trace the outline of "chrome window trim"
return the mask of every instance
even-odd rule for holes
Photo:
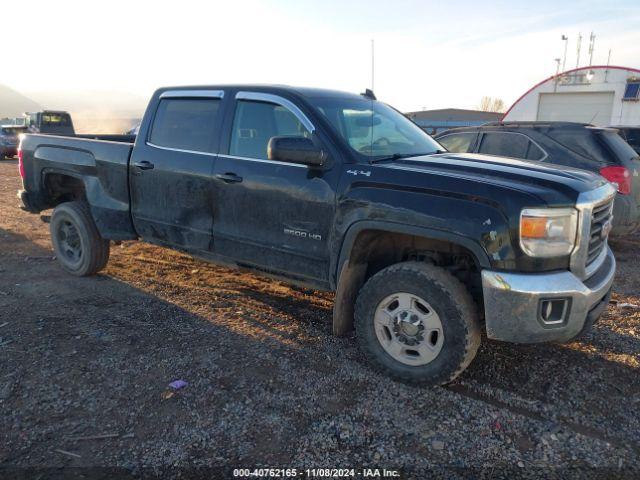
[[[542,151],[544,155],[541,159],[535,160],[526,158],[514,157],[504,157],[507,158],[514,158],[519,160],[530,161],[545,161],[549,156],[545,149],[541,146],[534,140],[525,134],[519,132],[503,131],[493,130],[491,131],[479,131],[482,135],[478,144],[477,150],[475,153],[486,155],[495,156],[503,156],[505,155],[492,154],[484,153],[480,152],[480,148],[485,135],[496,134],[519,135],[525,137],[528,141],[532,143]],[[454,133],[450,134],[453,135]]]
[[[315,127],[306,115],[292,102],[287,99],[280,96],[266,93],[245,91],[240,91],[235,95],[236,100],[240,100],[259,101],[276,104],[286,108],[291,111],[294,115],[305,127],[312,135],[315,131]]]
[[[167,90],[160,95],[159,99],[170,98],[218,98],[220,99],[224,97],[224,90]]]
[[[616,189],[609,183],[606,184],[593,190],[579,193],[575,208],[579,211],[576,245],[570,257],[570,270],[580,279],[585,280],[595,273],[604,261],[607,254],[602,254],[588,266],[586,265],[588,254],[588,246],[590,235],[593,208],[613,201],[616,194]],[[605,247],[602,252],[608,251],[608,240],[605,240]]]
[[[175,152],[186,153],[203,155],[210,156],[214,156],[212,157],[219,156],[215,153],[201,151],[198,151],[168,147],[161,146],[148,141],[147,140],[146,145],[156,148],[168,151],[173,151]]]
[[[299,168],[308,168],[308,166],[304,164],[300,164],[291,162],[286,162],[266,159],[246,157],[226,154],[218,154],[219,157],[233,159],[250,161],[262,163],[266,163],[278,165],[298,167]]]

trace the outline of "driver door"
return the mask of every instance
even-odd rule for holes
[[[329,170],[310,169],[307,165],[271,160],[267,158],[267,145],[271,137],[282,135],[311,136],[313,127],[308,120],[290,101],[274,95],[251,92],[239,92],[235,99],[230,130],[214,168],[214,179],[217,183],[213,232],[217,252],[233,259],[237,262],[285,276],[311,281],[327,281],[329,267],[328,241],[335,210],[335,184],[338,178]]]

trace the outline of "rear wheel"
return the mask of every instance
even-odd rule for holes
[[[445,270],[429,264],[414,262],[406,262],[388,267],[370,278],[361,290],[356,303],[355,316],[357,336],[361,348],[368,359],[376,368],[393,377],[406,382],[433,385],[448,383],[459,375],[470,363],[475,356],[480,343],[480,329],[475,306],[469,293],[459,280]]]
[[[50,229],[52,242],[58,261],[63,268],[70,273],[77,276],[90,276],[103,269],[108,261],[110,249],[109,241],[102,238],[99,233],[91,215],[89,207],[85,202],[74,201],[60,204],[55,208],[51,218]]]

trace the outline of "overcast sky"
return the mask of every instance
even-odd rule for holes
[[[605,64],[611,47],[613,64],[640,68],[640,4],[639,0],[605,1],[472,1],[348,0],[198,1],[194,0],[141,2],[113,0],[106,1],[32,0],[25,2],[2,2],[3,37],[13,36],[10,49],[5,48],[0,82],[24,93],[57,90],[106,90],[136,93],[146,97],[158,86],[183,84],[246,83],[258,82],[323,87],[360,92],[371,85],[371,38],[375,39],[375,92],[380,99],[405,111],[446,107],[475,108],[483,95],[500,97],[510,104],[531,85],[556,72],[554,58],[563,56],[562,33],[570,37],[567,68],[576,66],[576,36],[583,34],[581,66],[588,63],[588,37],[591,30],[597,34],[593,64]]]

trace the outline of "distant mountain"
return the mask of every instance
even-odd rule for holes
[[[0,85],[0,118],[8,117],[9,118],[20,116],[25,112],[42,110],[41,106],[33,100],[4,85]]]

